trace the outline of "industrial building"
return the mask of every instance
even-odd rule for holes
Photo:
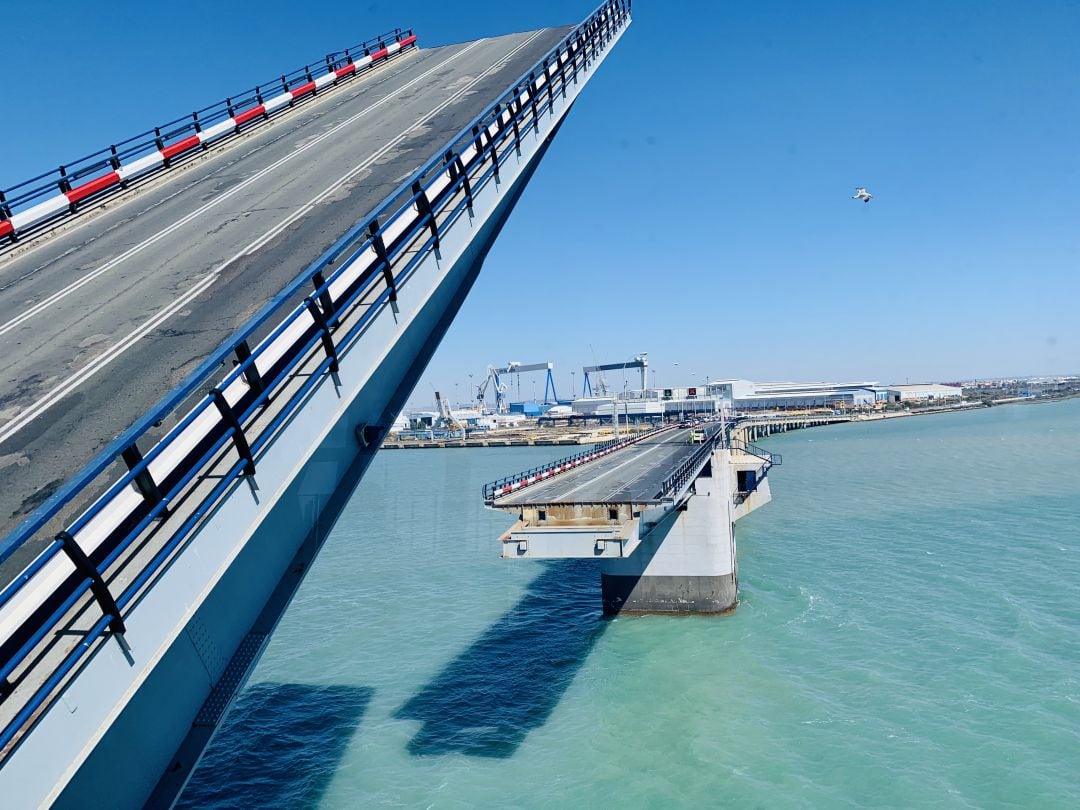
[[[816,382],[803,383],[783,382],[770,382],[756,383],[746,380],[733,380],[734,408],[737,412],[749,412],[767,410],[843,409],[873,407],[875,403],[887,401],[887,391],[875,382],[856,382],[838,383]]]
[[[957,385],[931,384],[909,384],[888,386],[891,396],[889,401],[900,402],[918,402],[935,401],[958,400],[962,398],[962,388]]]
[[[505,426],[482,418],[492,413],[486,408],[485,395],[489,389],[495,392],[495,414],[548,423],[610,422],[616,413],[620,422],[656,422],[720,414],[745,415],[775,411],[838,411],[879,409],[890,403],[911,403],[962,399],[961,387],[938,384],[897,385],[885,386],[875,381],[823,382],[759,382],[738,378],[707,381],[705,385],[664,388],[648,387],[648,354],[643,352],[627,360],[584,367],[581,395],[571,400],[557,399],[551,361],[526,364],[514,361],[500,367],[490,365],[483,382],[475,388],[475,419],[465,420],[459,411],[454,422],[474,430],[495,429]],[[544,401],[509,401],[511,374],[520,386],[521,373],[542,372],[545,378]],[[424,414],[437,418],[410,426],[415,430],[432,430],[441,415],[443,424],[449,421],[446,414]],[[610,385],[605,372],[623,372],[622,391]],[[640,387],[630,389],[624,372],[634,371],[640,374]]]
[[[733,390],[730,381],[705,385],[674,388],[649,388],[637,391],[627,391],[611,396],[581,397],[573,401],[571,414],[558,417],[570,421],[577,419],[595,419],[601,421],[611,421],[613,411],[617,412],[620,421],[635,422],[714,415],[723,412],[731,412],[733,404]]]

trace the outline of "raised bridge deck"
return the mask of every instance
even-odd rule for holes
[[[0,258],[0,461],[0,537],[9,531],[113,439],[131,425],[357,221],[382,200],[568,32],[564,27],[403,53],[370,72],[281,113],[263,125],[188,158],[186,162],[61,225],[58,233],[32,236],[4,250]],[[16,573],[41,546],[30,542],[0,569],[0,576]],[[97,493],[90,490],[63,513],[75,515]],[[311,288],[293,295],[297,304]]]

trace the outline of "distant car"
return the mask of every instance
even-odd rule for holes
[[[693,444],[703,443],[705,440],[705,431],[700,429],[695,429],[691,431],[688,441],[688,443]]]

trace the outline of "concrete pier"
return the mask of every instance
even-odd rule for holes
[[[518,520],[500,539],[504,559],[583,558],[597,561],[602,584],[602,602],[604,613],[722,613],[736,607],[738,584],[734,521],[771,500],[766,473],[781,458],[741,440],[728,439],[718,423],[704,429],[663,429],[632,445],[605,453],[580,465],[571,458],[493,483],[484,489],[488,506],[516,513]],[[701,444],[694,434],[702,432],[708,437]]]
[[[716,450],[710,463],[694,483],[694,493],[683,506],[668,513],[642,539],[635,553],[625,558],[605,560],[601,563],[602,600],[604,613],[634,612],[657,613],[720,613],[734,608],[737,602],[737,565],[733,497],[733,474],[729,450]]]

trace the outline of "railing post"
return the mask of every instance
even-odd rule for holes
[[[552,91],[552,85],[553,81],[549,71],[549,64],[546,56],[542,61],[542,74],[545,79],[544,88],[547,94],[548,110],[550,116],[553,112],[554,95]]]
[[[163,139],[161,135],[161,131],[160,127],[155,127],[155,134],[154,143],[158,151],[163,153],[165,148]],[[169,168],[171,161],[170,159],[163,156],[163,161],[162,165],[166,168]]]
[[[133,483],[144,499],[152,507],[163,502],[164,498],[159,487],[148,468],[143,468],[135,477]],[[130,472],[143,461],[143,455],[135,443],[122,450],[121,455]],[[163,509],[162,516],[168,515],[168,506]]]
[[[336,321],[336,314],[334,303],[328,289],[324,289],[318,293],[319,297],[319,302],[329,322],[333,325]],[[326,280],[321,270],[312,275],[312,283],[317,292],[326,285]]]
[[[413,193],[416,197],[416,203],[420,217],[428,219],[433,241],[433,249],[437,259],[441,259],[440,250],[440,239],[438,227],[434,211],[429,198],[419,181],[413,183],[412,189]]]
[[[382,266],[384,281],[389,291],[389,299],[393,313],[397,315],[399,311],[396,287],[385,243],[379,231],[380,226],[377,218],[373,218],[369,225],[369,234],[379,262]]]
[[[91,580],[91,591],[104,615],[111,617],[109,628],[117,637],[122,637],[126,630],[121,613],[103,578],[101,573],[78,544],[73,536],[66,531],[61,531],[55,536],[62,544],[63,550],[75,568],[78,573]]]
[[[250,387],[257,395],[262,393],[265,389],[265,384],[255,363],[253,361],[243,369],[243,374]],[[252,354],[247,340],[242,340],[235,348],[235,352],[239,365],[243,364],[250,358]]]
[[[326,354],[330,361],[329,371],[336,386],[340,386],[339,369],[339,361],[336,346],[330,331],[330,326],[318,305],[311,297],[304,298],[304,303],[312,319],[321,333],[321,340]]]
[[[535,72],[530,71],[528,88],[529,90],[529,100],[531,107],[533,118],[532,124],[534,132],[538,133],[538,125],[539,113],[537,101],[537,96],[538,90],[536,84]]]
[[[226,425],[234,431],[232,435],[234,446],[240,458],[245,461],[244,475],[250,479],[254,489],[255,465],[253,455],[242,426],[237,416],[222,391],[215,387],[210,390],[209,394]]]
[[[519,94],[515,94],[515,97],[508,107],[511,113],[512,126],[513,130],[515,152],[519,158],[522,154],[520,140],[519,117],[521,109],[521,104],[518,97]]]
[[[463,163],[459,154],[455,155],[453,151],[448,151],[444,158],[445,162],[449,167],[451,175],[451,184],[456,183],[460,177],[462,180],[462,188],[466,196],[467,207],[470,217],[474,216],[473,207],[473,201],[471,189],[471,184]]]
[[[10,221],[12,215],[11,212],[10,206],[7,202],[4,192],[0,190],[0,222],[6,221]],[[18,240],[14,228],[7,235],[10,242],[13,244]]]
[[[494,141],[491,137],[487,127],[478,125],[473,127],[473,133],[475,141],[480,151],[480,160],[482,165],[484,160],[485,152],[490,152],[493,159],[493,169],[494,177],[497,183],[499,182],[499,169],[497,157],[494,146]],[[498,111],[498,107],[496,107],[496,114]]]

